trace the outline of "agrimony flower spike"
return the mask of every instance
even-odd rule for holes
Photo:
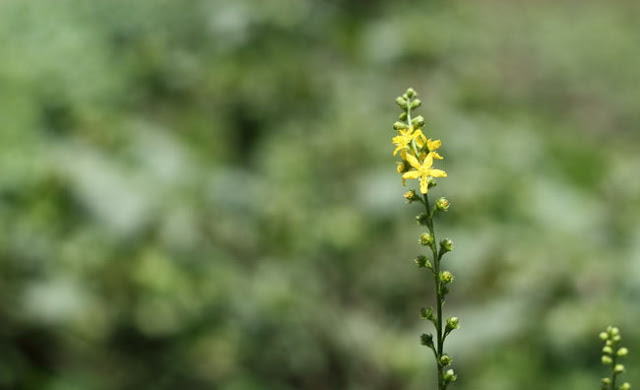
[[[459,328],[457,317],[450,317],[445,321],[443,314],[444,301],[454,280],[453,274],[449,271],[441,269],[441,262],[445,254],[453,250],[453,242],[447,238],[437,243],[433,217],[436,212],[443,212],[449,209],[451,203],[444,197],[439,197],[432,207],[428,196],[429,190],[436,186],[435,178],[447,178],[447,173],[443,170],[434,167],[434,161],[444,159],[437,151],[442,145],[442,141],[431,138],[424,134],[425,119],[421,116],[412,117],[412,110],[422,105],[414,88],[408,88],[406,93],[396,99],[396,103],[403,111],[399,117],[400,121],[394,122],[393,127],[398,134],[391,139],[394,146],[393,155],[401,157],[397,168],[404,186],[407,180],[418,180],[419,191],[412,189],[404,194],[407,203],[420,202],[425,209],[416,216],[417,223],[427,229],[420,236],[418,241],[430,254],[420,255],[414,260],[418,268],[427,268],[433,278],[436,298],[436,304],[433,308],[429,306],[421,309],[420,317],[432,323],[435,329],[435,334],[425,333],[420,336],[420,342],[433,351],[437,370],[438,390],[444,390],[458,378],[451,366],[453,360],[449,355],[444,353],[444,343],[447,336],[454,330]]]

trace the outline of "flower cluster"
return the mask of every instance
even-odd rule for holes
[[[611,366],[611,375],[602,379],[601,390],[629,390],[632,386],[627,382],[626,382],[616,388],[616,382],[617,376],[625,371],[625,368],[623,364],[619,363],[618,359],[624,357],[628,354],[628,349],[624,347],[617,347],[621,340],[619,329],[616,327],[609,326],[605,332],[601,332],[599,336],[604,343],[602,359],[601,358],[603,364]]]
[[[420,184],[420,192],[425,195],[434,184],[433,178],[446,177],[447,173],[442,170],[433,168],[434,159],[444,159],[436,150],[441,147],[441,141],[428,138],[424,135],[423,130],[425,122],[422,116],[411,117],[411,110],[420,106],[421,102],[417,97],[417,93],[410,87],[404,95],[397,98],[396,102],[403,111],[400,115],[400,121],[396,122],[393,127],[399,134],[392,138],[392,143],[396,146],[393,155],[400,154],[401,160],[398,164],[397,170],[402,176],[404,185],[406,179],[418,179]]]
[[[453,359],[443,351],[445,339],[454,330],[459,328],[459,321],[457,317],[444,318],[443,306],[451,285],[454,281],[454,275],[449,271],[441,268],[443,256],[454,249],[452,239],[446,238],[437,243],[434,225],[434,217],[436,213],[446,212],[451,204],[445,197],[440,197],[433,204],[429,202],[428,190],[435,186],[434,178],[447,177],[447,172],[433,167],[434,160],[441,160],[442,156],[437,151],[442,145],[441,141],[427,138],[423,131],[425,122],[422,116],[411,117],[411,110],[420,106],[421,103],[413,89],[409,88],[404,95],[397,98],[396,102],[403,111],[400,115],[400,121],[395,123],[393,127],[399,133],[391,140],[395,146],[394,155],[399,155],[401,159],[398,165],[398,172],[402,175],[403,185],[407,179],[419,179],[419,194],[414,190],[407,191],[404,196],[408,203],[420,203],[425,209],[415,217],[418,224],[426,227],[426,231],[422,232],[417,242],[430,252],[429,256],[419,255],[415,260],[417,267],[429,270],[434,283],[436,300],[436,307],[422,307],[420,314],[421,318],[430,321],[435,329],[435,335],[425,333],[420,336],[420,342],[432,350],[436,362],[438,379],[438,390],[444,390],[458,378],[451,366]]]

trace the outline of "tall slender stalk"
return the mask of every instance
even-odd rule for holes
[[[412,109],[419,107],[421,103],[413,89],[409,88],[405,94],[397,98],[396,102],[403,110],[394,126],[398,133],[392,140],[395,146],[394,155],[399,154],[401,158],[397,171],[402,175],[403,183],[408,179],[419,179],[419,194],[414,190],[410,190],[404,195],[409,203],[418,202],[423,204],[425,210],[416,217],[419,224],[427,227],[427,232],[421,233],[419,244],[430,248],[431,259],[424,255],[418,256],[415,261],[419,268],[427,268],[432,273],[436,297],[435,314],[432,307],[421,308],[421,317],[430,321],[434,326],[436,333],[436,343],[434,344],[432,334],[421,334],[421,343],[433,351],[436,362],[438,385],[438,390],[445,390],[449,384],[456,380],[456,375],[452,369],[448,368],[452,361],[451,356],[444,354],[444,341],[452,330],[459,328],[457,317],[451,317],[444,321],[443,306],[453,279],[451,272],[441,270],[442,256],[453,249],[453,242],[448,238],[443,240],[437,245],[434,223],[434,217],[437,212],[448,211],[449,201],[443,197],[438,198],[432,207],[427,192],[436,185],[434,178],[447,177],[447,172],[433,168],[434,159],[438,160],[443,158],[436,150],[441,146],[441,141],[428,138],[423,132],[424,120],[422,116],[411,117]]]

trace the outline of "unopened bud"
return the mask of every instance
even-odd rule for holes
[[[627,382],[624,383],[617,389],[622,390],[629,390],[631,389],[631,385]]]
[[[624,347],[619,349],[618,348],[617,355],[618,356],[622,357],[627,355],[628,353],[628,349]]]
[[[406,100],[402,97],[397,97],[395,101],[397,105],[401,108],[405,110],[408,108],[408,104]]]
[[[443,252],[448,252],[452,251],[453,247],[453,243],[451,239],[447,238],[443,240],[440,243],[441,250],[445,251]]]
[[[443,378],[447,383],[454,382],[457,378],[457,377],[452,369],[449,369],[444,373]]]
[[[603,355],[601,359],[602,363],[606,365],[608,365],[612,363],[612,358],[610,356],[604,355]]]
[[[420,199],[414,190],[409,190],[411,191],[408,191],[403,195],[406,200],[407,198],[407,203],[411,203]]]
[[[416,264],[419,268],[425,268],[427,267],[428,259],[425,257],[427,256],[420,255],[414,260]]]
[[[444,271],[440,273],[440,279],[443,283],[448,284],[452,282],[454,278],[453,274],[451,272],[447,271]]]
[[[447,319],[446,323],[446,327],[448,330],[459,329],[459,321],[458,317],[451,317]]]
[[[434,344],[433,343],[433,336],[430,334],[423,334],[420,336],[421,344],[432,348],[433,348]]]
[[[416,99],[412,101],[410,106],[412,109],[417,108],[421,105],[421,101],[420,99]]]
[[[408,114],[406,112],[402,112],[402,113],[398,115],[400,116],[398,118],[402,121],[406,121],[408,117]]]
[[[416,127],[418,128],[422,128],[424,126],[425,122],[424,118],[420,115],[412,119],[411,124]]]
[[[614,372],[617,373],[622,373],[624,370],[624,365],[620,364],[616,364],[614,368]]]
[[[433,313],[433,309],[432,307],[429,307],[425,308],[421,308],[421,314],[420,314],[422,319],[434,320],[435,318]]]
[[[452,359],[450,356],[446,355],[442,355],[439,360],[442,366],[447,366],[451,364],[452,363]]]
[[[394,123],[393,128],[396,130],[403,130],[409,127],[408,125],[402,122],[398,121]]]
[[[610,354],[609,355],[613,353],[613,349],[609,346],[605,346],[604,348],[603,346],[602,352],[606,354]]]
[[[429,215],[426,213],[422,213],[416,216],[416,220],[419,225],[427,225],[427,224],[429,220]]]
[[[606,332],[602,332],[599,334],[599,338],[603,341],[604,341],[608,339],[608,334]]]
[[[423,233],[422,234],[419,241],[421,245],[425,246],[429,246],[433,244],[433,236],[429,233],[425,233],[427,232]]]
[[[450,202],[445,197],[441,197],[436,200],[436,208],[441,211],[447,211],[450,205]]]
[[[412,98],[416,96],[418,96],[417,95],[416,91],[412,88],[411,87],[407,89],[405,93],[408,98]]]

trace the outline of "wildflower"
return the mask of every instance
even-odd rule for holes
[[[428,193],[429,177],[447,177],[446,171],[432,168],[433,162],[433,157],[431,153],[428,153],[422,165],[417,158],[409,154],[406,155],[406,161],[416,170],[414,171],[405,172],[402,177],[404,179],[420,179],[420,192],[424,194]]]
[[[398,129],[400,135],[396,136],[392,138],[392,143],[396,144],[396,148],[393,153],[394,156],[400,151],[408,149],[411,141],[420,137],[425,137],[424,136],[421,130],[414,131],[413,127],[410,127],[406,129]]]

